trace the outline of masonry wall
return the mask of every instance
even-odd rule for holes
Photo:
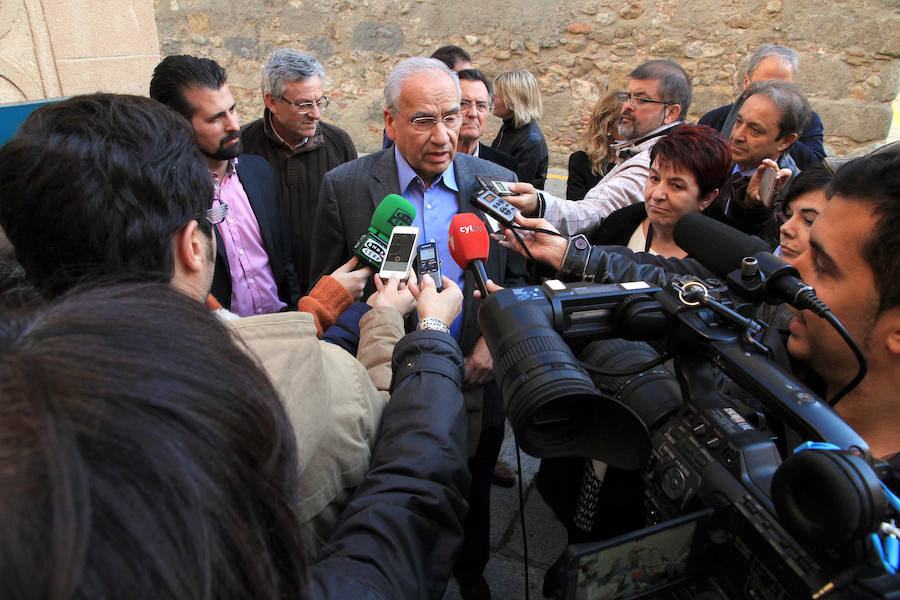
[[[380,148],[383,80],[394,64],[406,56],[427,55],[438,46],[452,42],[471,51],[475,65],[492,76],[517,68],[531,69],[540,79],[546,110],[541,124],[550,145],[553,164],[564,167],[567,154],[579,147],[580,126],[592,103],[608,88],[625,86],[629,69],[647,58],[669,58],[682,64],[692,77],[696,92],[690,118],[733,99],[743,75],[743,59],[762,43],[783,43],[797,50],[801,61],[799,80],[824,123],[829,152],[843,154],[874,145],[885,137],[891,121],[890,105],[900,86],[900,5],[896,0],[855,0],[833,1],[786,0],[712,1],[641,0],[548,2],[540,0],[471,1],[445,0],[246,0],[240,2],[189,0],[0,0],[0,102],[103,90],[145,94],[151,70],[161,54],[187,53],[214,58],[227,68],[244,122],[258,117],[262,109],[258,78],[260,65],[275,47],[292,47],[315,55],[326,67],[326,86],[334,100],[325,118],[347,129],[363,152]],[[488,141],[500,123],[492,117]]]
[[[100,91],[139,94],[146,94],[150,75],[159,57],[153,0],[0,0],[0,103],[63,96]]]

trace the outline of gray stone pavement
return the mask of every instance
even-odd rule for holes
[[[491,557],[484,574],[491,588],[493,600],[525,599],[525,574],[524,557],[517,475],[517,485],[512,488],[503,488],[493,485],[491,496]],[[542,599],[541,590],[545,571],[558,557],[565,545],[565,531],[538,493],[534,480],[539,464],[539,459],[526,455],[522,452],[522,484],[528,557],[529,597],[535,600]],[[516,471],[516,454],[509,423],[500,456]],[[443,600],[460,600],[457,584],[452,578]]]

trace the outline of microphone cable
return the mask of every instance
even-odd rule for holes
[[[833,407],[854,388],[860,383],[865,376],[868,369],[866,360],[861,350],[843,325],[826,305],[826,311],[821,315],[837,332],[849,347],[855,356],[859,366],[856,376],[846,385],[829,401],[829,405]]]
[[[530,260],[536,261],[525,243],[524,243],[517,230],[528,231],[566,238],[567,237],[558,232],[538,227],[534,227],[521,225],[511,221],[507,226],[512,231],[515,238]]]

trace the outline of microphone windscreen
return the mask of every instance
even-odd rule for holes
[[[459,213],[453,217],[450,224],[448,245],[450,253],[456,263],[463,269],[467,269],[471,261],[477,259],[486,260],[489,254],[490,240],[486,225],[473,213]]]
[[[388,194],[378,206],[374,212],[372,217],[370,230],[377,233],[387,241],[391,232],[395,226],[411,226],[416,215],[416,211],[414,207],[408,200],[397,194]]]
[[[674,242],[690,256],[721,277],[741,267],[742,258],[770,250],[767,244],[760,239],[746,234],[721,222],[698,213],[689,213],[680,218],[674,228]]]

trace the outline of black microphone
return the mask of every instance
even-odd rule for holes
[[[807,309],[822,317],[829,309],[815,294],[813,288],[803,282],[796,268],[768,251],[768,246],[760,239],[746,234],[723,223],[698,213],[692,213],[683,216],[675,225],[674,240],[679,247],[723,279],[729,280],[729,274],[745,266],[745,258],[753,258],[761,276],[762,290],[762,300],[771,304],[786,303],[800,310]],[[749,261],[748,266],[754,263]]]

